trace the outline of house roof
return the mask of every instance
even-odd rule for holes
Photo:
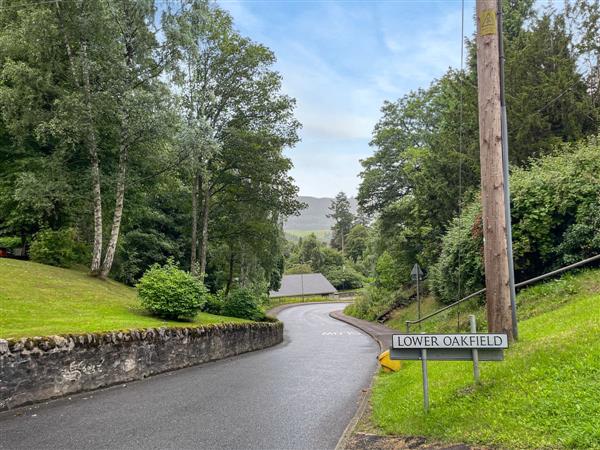
[[[312,273],[310,274],[284,275],[282,279],[280,290],[270,292],[270,297],[286,297],[308,295],[320,295],[331,294],[337,292],[334,286],[320,273]]]

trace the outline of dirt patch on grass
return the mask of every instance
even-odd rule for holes
[[[489,450],[489,447],[475,447],[463,444],[445,444],[428,441],[423,437],[413,437],[385,436],[367,433],[357,432],[349,439],[345,448],[347,450],[402,450],[406,449],[423,450]]]

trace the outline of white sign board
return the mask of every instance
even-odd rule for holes
[[[392,346],[393,349],[501,349],[508,348],[508,339],[506,334],[397,334],[393,335]]]

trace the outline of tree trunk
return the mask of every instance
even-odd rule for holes
[[[94,215],[94,240],[91,267],[91,273],[95,275],[99,274],[101,266],[102,246],[102,204],[99,162],[96,139],[93,121],[93,117],[91,103],[91,90],[89,72],[89,64],[87,56],[87,45],[84,41],[82,44],[83,62],[82,66],[83,84],[87,124],[87,134],[86,139],[90,158],[91,170],[93,203]]]
[[[129,129],[130,125],[126,107],[121,104],[121,111],[122,115],[121,128],[118,174],[117,178],[115,206],[109,242],[105,254],[100,275],[101,278],[106,279],[110,272],[113,263],[119,236],[123,212],[126,187],[129,149]],[[131,91],[132,78],[134,67],[134,48],[132,44],[133,36],[125,36],[126,57],[126,64],[130,72],[126,78],[125,89]],[[128,13],[127,7],[124,12]]]
[[[191,246],[190,269],[192,275],[198,275],[197,260],[197,247],[198,241],[197,237],[198,219],[198,212],[199,208],[198,201],[199,193],[200,175],[195,173],[193,177],[192,190],[192,219],[191,242]]]
[[[127,137],[125,136],[121,145],[119,161],[119,171],[117,181],[115,207],[110,237],[104,258],[100,275],[103,279],[107,278],[112,266],[118,240],[123,210],[126,185],[126,180],[128,156]]]
[[[235,257],[234,254],[233,250],[230,246],[229,268],[229,270],[228,277],[225,292],[225,296],[227,297],[231,289],[233,281],[233,274]]]
[[[202,203],[202,239],[200,251],[200,276],[204,277],[206,269],[207,258],[208,238],[208,228],[210,208],[210,187],[208,183],[204,192]]]

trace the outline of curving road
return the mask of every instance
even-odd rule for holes
[[[157,376],[141,381],[12,411],[0,414],[0,448],[105,449],[127,448],[164,449],[170,448],[223,449],[333,449],[355,411],[361,388],[367,387],[376,367],[377,344],[352,326],[329,318],[329,312],[344,308],[339,304],[315,304],[288,308],[279,313],[279,317],[285,324],[285,342],[272,348]]]

